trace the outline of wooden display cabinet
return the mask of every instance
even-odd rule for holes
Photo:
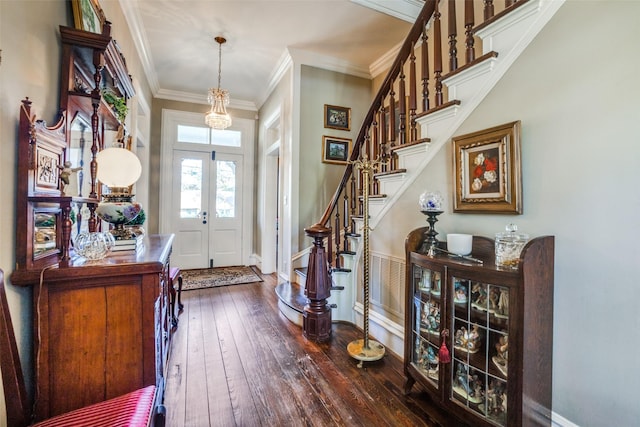
[[[412,231],[406,239],[407,272],[405,335],[405,392],[409,393],[415,382],[420,383],[435,402],[472,426],[512,426],[551,425],[552,395],[553,279],[554,265],[554,237],[548,236],[531,239],[523,249],[516,270],[495,266],[494,240],[474,235],[471,257],[482,260],[482,264],[443,253],[431,257],[419,252],[427,227]],[[440,360],[440,348],[445,345],[451,361]]]

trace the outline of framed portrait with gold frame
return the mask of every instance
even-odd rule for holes
[[[352,141],[351,139],[328,136],[323,136],[322,149],[322,160],[324,163],[337,164],[347,164],[352,150]]]
[[[75,28],[89,32],[100,34],[102,34],[105,17],[103,12],[97,0],[72,0],[72,6],[74,18],[74,24]]]
[[[520,144],[521,124],[519,120],[484,130],[452,138],[454,155],[454,212],[522,214],[522,188]]]

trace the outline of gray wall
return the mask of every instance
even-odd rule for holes
[[[637,339],[640,323],[637,306],[640,293],[634,264],[640,260],[638,240],[640,236],[640,195],[635,174],[640,168],[640,146],[638,142],[640,119],[638,74],[640,67],[638,53],[640,1],[567,1],[483,102],[455,134],[460,135],[516,120],[522,120],[522,154],[524,214],[520,216],[453,214],[452,209],[453,189],[451,145],[440,152],[403,198],[377,226],[372,236],[372,249],[402,256],[404,239],[409,231],[427,224],[416,206],[420,193],[428,188],[441,190],[447,196],[447,208],[435,227],[442,239],[450,232],[465,232],[492,237],[509,222],[516,222],[521,230],[535,236],[556,235],[553,374],[553,411],[581,426],[638,426],[640,411],[635,391],[639,378],[637,363],[640,344]]]
[[[327,136],[351,139],[354,144],[363,120],[370,106],[372,97],[370,80],[308,66],[302,66],[301,74],[300,141],[300,222],[300,247],[309,246],[310,238],[304,234],[303,229],[314,224],[319,220],[332,197],[343,175],[345,166],[326,163],[322,163],[322,136]],[[351,131],[324,128],[324,104],[351,108],[352,120]]]

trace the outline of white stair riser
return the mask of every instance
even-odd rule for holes
[[[355,296],[353,290],[353,281],[352,277],[353,273],[349,272],[332,272],[333,280],[335,286],[344,286],[344,290],[332,290],[331,295],[328,300],[329,304],[334,304],[338,307],[332,309],[332,321],[345,321],[355,323],[353,305],[355,300]]]

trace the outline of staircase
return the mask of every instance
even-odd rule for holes
[[[477,8],[484,5],[482,24],[472,25],[479,11],[469,10],[469,2],[448,0],[437,2],[428,0],[375,98],[355,143],[351,161],[365,154],[370,158],[379,158],[385,162],[370,188],[369,211],[369,226],[373,228],[428,166],[436,154],[455,134],[458,128],[487,95],[527,46],[561,6],[564,0],[523,0],[515,2],[506,0],[504,9],[495,14],[492,1],[472,2]],[[330,331],[310,330],[329,321],[344,321],[356,323],[356,292],[358,281],[358,268],[362,260],[361,234],[362,226],[362,179],[349,164],[339,187],[320,221],[305,231],[315,241],[309,257],[309,268],[296,268],[296,283],[282,283],[277,288],[281,310],[290,320],[302,326],[306,336],[320,341],[327,338]],[[461,30],[448,29],[448,43],[441,38],[442,22],[459,23],[455,16],[456,7],[464,12],[464,24]],[[450,73],[442,75],[442,48],[448,44]],[[465,65],[457,67],[457,45],[464,45]],[[321,266],[312,271],[313,280],[310,284],[306,278],[313,266]],[[456,41],[456,34],[465,34],[464,41]],[[407,102],[396,102],[396,94]],[[423,112],[417,113],[418,106],[422,107]],[[405,74],[409,75],[408,89]],[[305,326],[305,315],[310,320]]]

